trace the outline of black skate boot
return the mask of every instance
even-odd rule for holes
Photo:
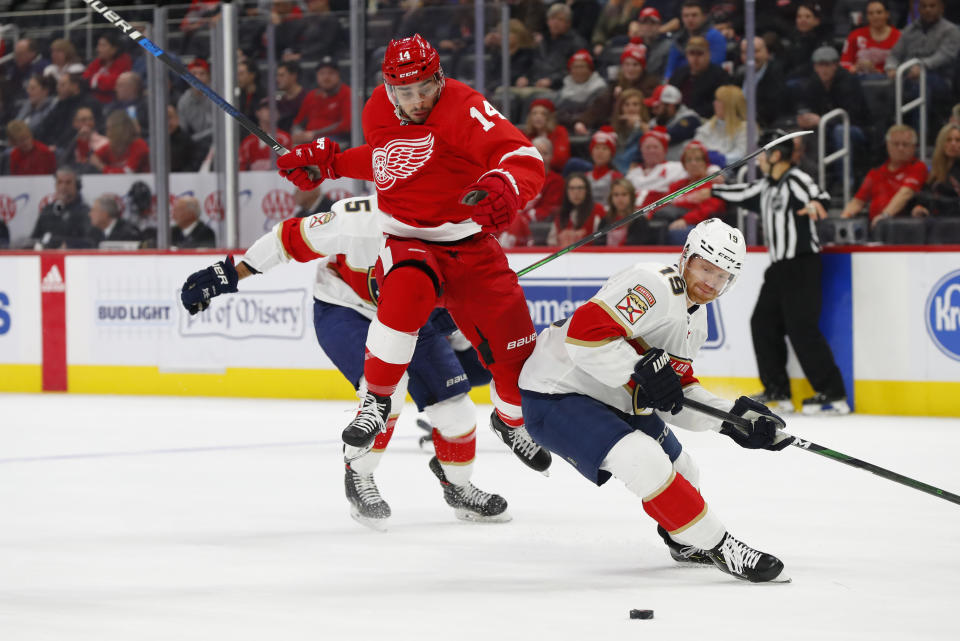
[[[391,407],[391,401],[389,396],[380,396],[367,391],[363,399],[360,409],[357,414],[347,427],[342,431],[342,439],[344,443],[356,447],[369,449],[379,433],[386,431],[386,423]]]
[[[494,432],[514,453],[522,462],[532,469],[549,476],[548,470],[552,461],[551,453],[537,444],[530,436],[525,427],[513,428],[504,423],[494,411],[491,415],[491,428]]]
[[[672,558],[677,562],[686,565],[714,566],[713,561],[706,551],[692,546],[686,546],[672,539],[668,533],[662,526],[658,525],[657,531],[668,547]]]
[[[379,531],[385,530],[387,520],[391,515],[391,510],[388,504],[382,499],[372,474],[361,474],[354,471],[349,463],[345,463],[345,494],[351,506],[351,516],[358,522],[366,526]]]
[[[789,582],[790,578],[785,575],[783,563],[774,556],[754,549],[733,537],[729,533],[725,533],[719,545],[705,552],[719,569],[739,579],[751,582]]]
[[[429,468],[438,479],[443,487],[445,502],[454,509],[457,518],[467,521],[500,522],[509,522],[513,518],[506,512],[507,506],[507,501],[499,495],[487,493],[477,488],[470,482],[463,485],[455,485],[447,480],[439,461],[435,455],[429,462]]]

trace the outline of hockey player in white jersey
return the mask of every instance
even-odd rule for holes
[[[314,291],[314,324],[319,345],[357,390],[363,390],[364,348],[369,324],[376,315],[377,290],[372,271],[384,240],[375,219],[377,212],[376,196],[343,199],[334,204],[331,211],[283,221],[255,242],[234,267],[232,256],[190,276],[182,287],[182,303],[192,315],[204,310],[212,297],[237,290],[237,281],[293,260],[300,262],[319,260]],[[432,438],[436,454],[428,466],[441,483],[446,501],[460,519],[478,521],[508,521],[507,503],[501,496],[481,491],[470,482],[476,450],[476,408],[467,394],[471,385],[462,365],[471,358],[480,366],[472,349],[455,352],[446,335],[456,329],[452,322],[441,330],[438,322],[429,322],[420,333],[410,366],[393,395],[391,415],[370,449],[344,445],[346,495],[351,505],[351,516],[363,524],[382,531],[392,510],[382,498],[372,475],[391,437],[408,388],[412,397],[434,426]]]
[[[733,402],[707,392],[694,376],[693,359],[707,338],[705,306],[733,286],[747,254],[741,233],[715,218],[699,223],[689,235],[677,265],[639,263],[612,277],[595,296],[569,316],[542,331],[520,377],[522,409],[530,435],[541,445],[573,464],[577,471],[599,486],[614,476],[642,499],[645,511],[658,522],[658,530],[677,561],[709,563],[738,578],[754,582],[787,581],[781,561],[734,538],[698,492],[698,469],[665,422],[694,431],[717,430],[745,448],[783,449],[794,440],[776,428],[783,423],[765,406],[745,396]],[[752,420],[752,429],[748,435],[733,426],[684,408],[686,397]]]

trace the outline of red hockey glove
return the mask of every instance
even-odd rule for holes
[[[315,189],[326,179],[334,179],[338,177],[333,167],[334,158],[340,150],[338,143],[327,138],[319,138],[313,142],[296,146],[290,152],[279,157],[277,161],[280,175],[294,184],[300,191],[309,191]]]
[[[510,179],[500,172],[495,171],[486,174],[473,184],[466,188],[460,197],[461,203],[473,206],[472,219],[479,224],[484,232],[495,233],[502,231],[508,227],[515,217],[521,205],[519,197]]]

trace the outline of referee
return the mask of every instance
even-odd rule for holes
[[[757,398],[778,412],[793,411],[787,369],[787,349],[784,337],[789,337],[803,371],[816,394],[802,401],[803,414],[845,414],[850,412],[842,377],[829,346],[818,325],[821,309],[821,283],[822,263],[815,221],[827,217],[824,204],[829,198],[808,175],[792,163],[793,140],[788,140],[768,150],[758,159],[765,176],[753,184],[719,185],[712,186],[712,195],[760,213],[765,240],[771,259],[751,320],[751,327],[760,378],[765,392]],[[766,137],[768,142],[786,133],[779,130]]]

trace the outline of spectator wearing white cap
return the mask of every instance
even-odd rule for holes
[[[661,85],[644,102],[650,111],[652,118],[648,124],[647,129],[657,126],[663,127],[668,134],[672,155],[679,159],[684,143],[693,138],[702,121],[699,115],[693,110],[683,103],[682,95],[679,89],[672,85]]]

